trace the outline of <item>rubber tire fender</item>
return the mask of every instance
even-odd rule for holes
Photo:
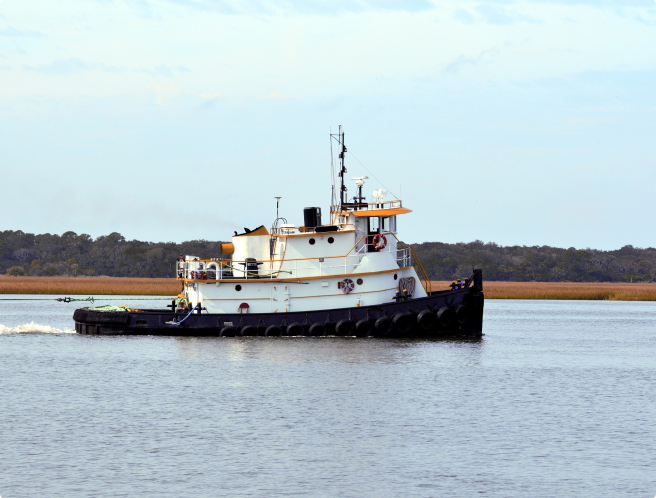
[[[364,319],[358,321],[355,325],[356,337],[370,337],[372,334],[372,326],[369,320]]]
[[[288,336],[302,336],[304,331],[304,328],[302,324],[297,322],[295,322],[288,325],[286,330]]]
[[[437,315],[438,320],[442,327],[447,328],[453,326],[456,320],[456,316],[453,310],[448,307],[444,306],[438,310]]]
[[[422,310],[417,316],[417,323],[425,330],[429,330],[433,328],[436,322],[436,318],[433,312],[429,310]]]
[[[341,336],[349,336],[353,335],[353,323],[349,320],[341,320],[336,324],[335,331],[336,335]]]
[[[325,336],[326,334],[326,328],[324,324],[322,323],[313,323],[309,328],[309,335],[312,336]]]
[[[395,315],[392,320],[393,323],[399,332],[405,334],[411,331],[412,325],[412,314],[405,312],[400,312]]]
[[[457,320],[459,324],[464,325],[469,321],[470,311],[469,307],[463,304],[456,307],[455,310],[455,315]]]
[[[242,327],[240,332],[242,337],[243,336],[257,336],[258,332],[257,327],[256,327],[252,325],[247,325]]]
[[[391,320],[386,316],[381,316],[376,320],[375,324],[375,328],[378,333],[383,336],[389,334],[390,330],[391,330],[392,324]]]
[[[267,327],[265,332],[265,336],[281,336],[282,334],[282,330],[279,326],[273,325],[271,325]]]
[[[235,327],[231,326],[225,326],[221,329],[220,334],[220,336],[223,337],[235,337],[235,336],[237,332]]]

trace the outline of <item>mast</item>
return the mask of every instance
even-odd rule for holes
[[[344,133],[341,125],[339,125],[338,134],[331,134],[331,165],[335,163],[332,163],[332,139],[336,139],[341,147],[338,157],[340,161],[340,169],[338,175],[340,179],[339,198],[339,209],[335,212],[336,218],[344,210],[344,206],[348,204],[348,200],[345,196],[347,191],[347,188],[344,183],[344,176],[347,171],[345,164],[345,154],[347,151],[344,141]],[[332,191],[334,200],[335,189],[334,182],[333,184]],[[332,176],[335,173],[331,173]]]
[[[342,210],[342,208],[346,201],[344,198],[345,193],[347,189],[344,184],[344,175],[347,171],[345,167],[345,154],[347,150],[345,146],[344,139],[344,133],[340,124],[339,129],[339,133],[341,146],[341,150],[339,155],[340,161],[340,171],[339,175],[341,179],[340,194],[340,213]]]

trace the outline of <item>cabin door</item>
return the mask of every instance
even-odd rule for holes
[[[355,217],[355,223],[356,241],[357,243],[355,248],[356,252],[362,253],[362,248],[367,242],[365,237],[368,235],[368,223],[367,218],[361,217]]]
[[[282,313],[290,311],[290,303],[289,286],[282,284],[277,284],[272,287],[271,292],[271,312],[277,312]]]

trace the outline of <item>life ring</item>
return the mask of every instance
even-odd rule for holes
[[[381,234],[375,235],[372,242],[376,250],[381,250],[385,248],[387,244],[387,241],[385,236]]]
[[[355,285],[352,279],[347,278],[340,282],[340,286],[343,291],[345,294],[349,294],[353,290]]]

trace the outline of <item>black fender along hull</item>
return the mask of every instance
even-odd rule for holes
[[[193,313],[178,325],[171,325],[166,322],[182,320],[186,315],[176,314],[170,310],[146,310],[138,312],[102,312],[81,308],[74,312],[75,331],[80,334],[115,335],[150,335],[199,337],[211,336],[349,336],[391,338],[436,338],[457,337],[480,338],[483,333],[483,319],[484,297],[481,285],[457,290],[434,292],[427,297],[378,305],[315,311],[276,313],[226,314]]]

